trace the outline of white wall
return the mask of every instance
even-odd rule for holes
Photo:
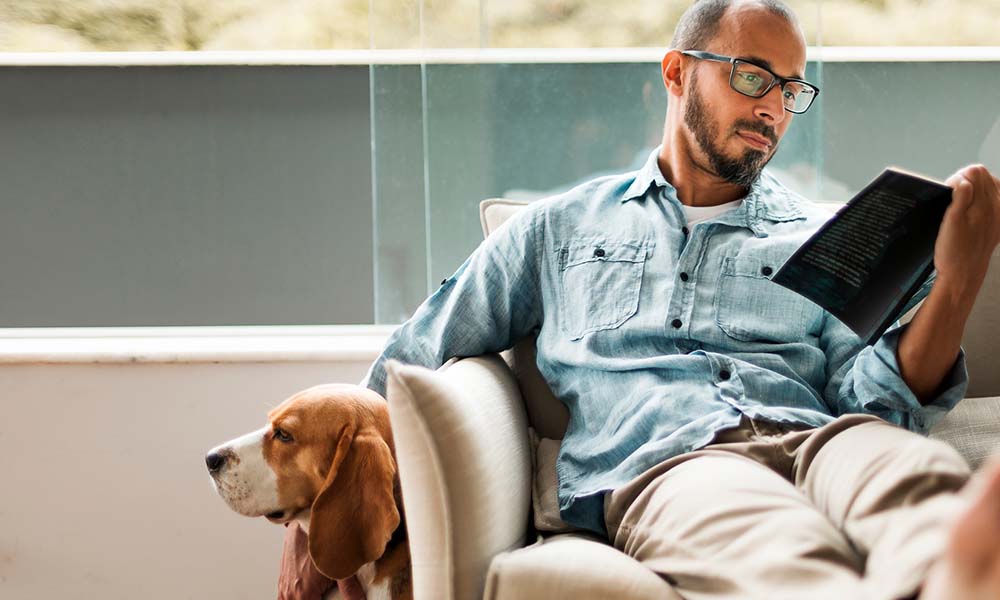
[[[136,351],[103,364],[77,362],[69,355],[54,363],[35,348],[35,363],[23,352],[30,340],[0,340],[0,405],[5,410],[0,426],[0,590],[0,597],[14,599],[81,598],[124,599],[241,598],[274,598],[284,529],[261,519],[244,518],[229,510],[212,488],[204,460],[207,449],[265,424],[267,411],[298,390],[321,382],[359,382],[373,358],[372,347],[351,353],[319,353],[314,360],[283,361],[262,351],[223,362],[221,356],[186,363],[183,357]],[[49,347],[58,349],[60,340],[50,340]],[[212,341],[198,340],[201,351]],[[17,347],[23,355],[11,359]]]

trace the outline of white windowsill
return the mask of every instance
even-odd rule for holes
[[[378,356],[395,325],[346,325],[336,326],[253,327],[163,327],[141,328],[46,328],[0,329],[0,364],[49,364],[72,363],[106,364],[141,363],[303,362],[373,361]]]
[[[0,52],[0,66],[34,67],[65,66],[216,66],[339,65],[445,64],[572,63],[631,63],[660,62],[666,48],[514,48],[458,48],[377,50],[174,51],[150,52]],[[955,47],[880,46],[876,47],[808,47],[807,60],[830,62],[955,62],[1000,61],[1000,47],[959,46]]]

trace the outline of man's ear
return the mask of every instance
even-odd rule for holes
[[[687,80],[683,70],[684,60],[684,56],[679,50],[671,49],[664,56],[661,63],[661,73],[663,82],[668,95],[681,96]]]

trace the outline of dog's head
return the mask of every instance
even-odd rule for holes
[[[396,473],[393,446],[386,401],[377,393],[359,386],[344,384],[326,384],[307,389],[294,395],[269,413],[267,426],[212,449],[205,458],[217,492],[234,511],[249,517],[263,516],[276,523],[286,523],[309,509],[309,550],[316,567],[329,578],[342,579],[351,576],[363,565],[380,557],[401,520],[394,492]]]

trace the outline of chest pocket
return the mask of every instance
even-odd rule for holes
[[[561,321],[565,332],[574,340],[596,331],[617,328],[637,313],[645,262],[653,244],[645,240],[611,240],[595,238],[573,240],[559,249],[559,263],[563,308]]]
[[[718,327],[729,336],[742,341],[797,342],[818,331],[823,312],[819,306],[802,296],[769,280],[784,262],[784,258],[775,259],[753,256],[724,257],[719,287],[715,296],[715,317]]]

